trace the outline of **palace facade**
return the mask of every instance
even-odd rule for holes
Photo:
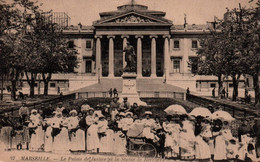
[[[186,88],[189,87],[190,91],[206,94],[211,94],[212,88],[217,87],[217,78],[213,76],[194,76],[191,72],[192,68],[189,64],[190,60],[197,59],[196,49],[200,46],[198,39],[209,32],[210,23],[202,25],[191,25],[187,24],[179,25],[173,24],[172,21],[165,18],[166,13],[162,11],[155,11],[149,10],[147,6],[136,4],[125,4],[127,5],[118,6],[116,11],[104,12],[99,13],[100,19],[94,22],[92,26],[86,26],[79,24],[76,26],[71,26],[63,31],[65,36],[68,40],[68,45],[70,49],[75,45],[79,53],[78,58],[80,61],[79,65],[75,72],[70,74],[54,74],[49,84],[49,94],[57,94],[59,90],[64,94],[74,92],[79,92],[100,91],[105,95],[109,88],[114,88],[120,85],[120,81],[125,65],[123,49],[127,41],[134,47],[137,58],[137,84],[140,82],[139,86],[142,91],[154,89],[152,93],[156,93],[162,91],[166,91],[167,87],[160,91],[161,84],[165,83],[174,87],[169,88],[169,91],[185,92]],[[43,94],[43,83],[39,81],[36,85],[36,95],[38,90]],[[29,91],[28,86],[24,81],[23,91]],[[231,79],[226,85],[232,89]],[[241,82],[240,88],[243,88],[245,82]],[[89,93],[81,96],[89,97]],[[103,85],[96,85],[98,82]],[[120,94],[120,86],[118,89]]]

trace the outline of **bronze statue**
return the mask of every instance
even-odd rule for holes
[[[127,42],[127,46],[124,48],[123,52],[125,52],[125,59],[126,63],[127,63],[125,68],[124,69],[125,72],[136,72],[136,56],[133,46],[129,44],[131,43]]]

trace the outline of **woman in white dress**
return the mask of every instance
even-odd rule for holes
[[[180,130],[181,128],[179,124],[175,122],[173,118],[171,116],[167,116],[167,121],[165,122],[163,122],[163,128],[166,133],[165,141],[165,145],[166,149],[165,152],[165,156],[168,158],[172,157],[175,158],[179,155],[179,138]]]
[[[126,141],[126,137],[124,133],[122,131],[122,119],[125,117],[125,113],[121,112],[119,112],[121,113],[115,116],[114,129],[114,146],[116,146],[113,150],[114,154],[119,155],[126,155],[127,151],[126,150],[126,146],[127,142]]]
[[[114,134],[113,130],[112,130],[108,128],[108,123],[106,119],[105,121],[105,117],[103,115],[99,117],[98,127],[98,131],[100,139],[100,147],[99,152],[102,153],[112,153],[113,151],[113,147],[115,146],[114,143]]]
[[[45,133],[44,138],[45,136],[44,141],[44,151],[47,152],[51,152],[52,150],[52,148],[53,140],[51,132],[52,134],[52,127],[51,125],[53,118],[46,118],[44,119],[45,123],[46,128],[47,126]]]
[[[31,134],[30,147],[29,147],[31,151],[42,151],[44,147],[44,132],[42,128],[42,119],[39,113],[37,113],[37,110],[33,109],[31,112],[30,118],[30,122],[28,126],[30,128],[31,132]]]
[[[201,130],[199,134],[194,138],[196,138],[195,147],[195,154],[196,160],[205,161],[209,161],[211,157],[210,147],[208,143],[208,142],[212,136],[211,127],[209,120],[206,118],[204,118],[201,123]]]
[[[228,121],[218,119],[218,123],[221,127],[220,131],[216,132],[213,133],[214,136],[216,136],[215,139],[215,144],[214,157],[214,161],[224,161],[228,159],[229,149],[228,149],[230,141],[234,139],[232,135],[228,125],[229,125]],[[234,148],[233,150],[229,150],[233,152],[232,154],[236,154]],[[232,146],[231,144],[230,146]]]
[[[143,125],[144,123],[143,136],[148,140],[153,140],[151,141],[155,140],[155,135],[152,129],[155,124],[155,121],[152,117],[151,119],[152,115],[152,112],[148,111],[145,112],[145,117],[142,121]]]
[[[193,119],[189,116],[185,115],[183,116],[181,116],[182,126],[180,134],[180,145],[179,143],[180,149],[180,154],[181,160],[193,160],[195,157],[195,140],[194,129],[195,131]]]
[[[62,117],[62,113],[60,112],[54,112],[56,113],[54,119],[53,117],[52,125],[53,129],[52,133],[53,139],[53,152],[58,153],[69,153],[69,143],[68,128],[68,124],[67,119]]]
[[[98,153],[98,150],[100,146],[100,143],[98,135],[98,122],[97,120],[93,120],[92,124],[89,127],[87,131],[87,137],[86,141],[87,147],[87,152],[90,153]]]
[[[85,149],[85,134],[84,130],[80,129],[79,128],[79,119],[77,115],[77,111],[75,110],[71,110],[69,114],[71,115],[68,119],[68,127],[70,139],[70,145],[69,143],[70,151],[84,151]]]

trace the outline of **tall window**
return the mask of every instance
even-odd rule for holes
[[[74,41],[68,41],[68,48],[74,48]]]
[[[180,73],[180,59],[174,59],[173,62],[173,72],[176,73]]]
[[[198,49],[198,41],[196,40],[192,40],[192,48],[196,49],[197,47]]]
[[[178,40],[174,40],[174,49],[179,49],[180,47],[180,41]]]
[[[86,47],[87,49],[91,49],[92,48],[92,44],[91,40],[86,40]]]
[[[92,61],[90,60],[86,60],[86,62],[85,69],[86,73],[91,73],[92,71]]]

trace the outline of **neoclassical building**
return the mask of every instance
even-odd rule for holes
[[[149,10],[147,6],[134,3],[118,6],[116,11],[104,12],[99,13],[100,19],[94,22],[92,26],[86,26],[79,24],[76,26],[71,26],[63,31],[65,36],[68,40],[68,45],[70,49],[75,45],[79,53],[78,58],[80,60],[79,67],[71,74],[54,74],[50,83],[50,93],[57,93],[58,88],[64,93],[77,92],[81,97],[106,96],[109,88],[117,88],[120,94],[121,78],[125,64],[123,50],[127,40],[134,47],[137,58],[137,88],[139,95],[145,97],[162,96],[175,97],[179,93],[184,93],[188,86],[191,91],[198,92],[211,92],[212,88],[217,87],[217,78],[210,76],[195,76],[191,73],[190,60],[197,59],[196,51],[199,46],[199,38],[209,32],[210,24],[198,25],[190,25],[186,23],[179,25],[173,24],[172,21],[165,18],[166,13],[162,11],[157,11]],[[35,86],[43,90],[41,83]],[[26,90],[26,84],[23,89]]]

